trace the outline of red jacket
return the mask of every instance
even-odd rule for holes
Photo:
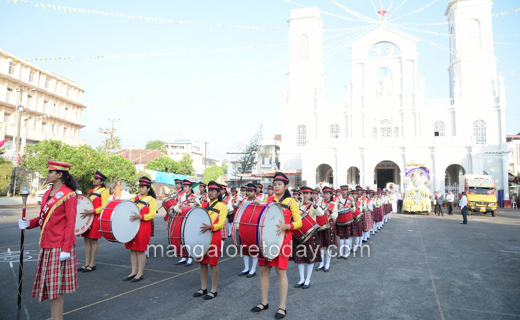
[[[61,247],[63,252],[71,252],[71,248],[76,244],[76,240],[74,231],[77,212],[77,198],[75,192],[64,185],[62,186],[51,200],[55,200],[47,206],[49,195],[53,189],[48,190],[43,197],[41,205],[40,216],[30,220],[30,225],[28,229],[39,227],[42,229],[40,237],[40,248],[45,248],[47,249]],[[56,196],[62,193],[62,195],[56,202]],[[55,201],[58,205],[53,207]]]

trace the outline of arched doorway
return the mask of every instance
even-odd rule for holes
[[[380,161],[376,166],[374,170],[374,177],[375,179],[374,183],[377,187],[382,189],[386,187],[387,183],[392,182],[400,186],[400,168],[395,162],[391,161]]]
[[[461,192],[459,184],[459,176],[465,175],[465,170],[461,165],[457,164],[452,164],[447,167],[445,171],[445,192],[447,193],[452,190],[454,194],[457,195]]]
[[[347,185],[351,185],[349,186],[355,185],[359,185],[360,183],[360,171],[357,167],[353,166],[352,166],[348,168],[347,173]]]
[[[323,182],[324,184],[332,186],[333,184],[333,171],[331,166],[327,164],[322,164],[317,167],[316,172],[316,184],[318,185]]]

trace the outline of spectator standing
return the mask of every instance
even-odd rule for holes
[[[454,195],[452,191],[449,191],[449,193],[446,198],[448,207],[448,214],[451,215],[452,215],[453,206],[454,200]]]
[[[114,190],[113,196],[116,200],[120,199],[122,192],[123,187],[122,187],[120,182],[117,182],[117,184]]]
[[[463,218],[463,222],[460,223],[463,224],[467,224],[467,198],[465,192],[462,192],[462,197],[459,203],[460,209],[461,207],[461,211]]]

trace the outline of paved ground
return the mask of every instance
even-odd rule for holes
[[[460,215],[449,216],[395,215],[382,231],[370,239],[371,257],[353,257],[346,261],[333,259],[330,273],[314,272],[310,290],[291,288],[298,279],[297,268],[290,261],[289,270],[288,319],[347,319],[507,319],[520,318],[520,211],[501,210],[496,218],[481,214],[469,216],[469,225],[460,225]],[[102,240],[96,272],[79,275],[80,287],[76,293],[66,296],[65,305],[66,319],[200,319],[204,317],[223,319],[273,319],[279,301],[276,286],[270,289],[270,309],[259,314],[251,314],[248,310],[260,301],[259,277],[248,279],[236,276],[243,269],[242,258],[223,257],[219,265],[220,274],[217,299],[208,301],[190,297],[200,287],[198,267],[173,266],[177,258],[148,258],[144,281],[134,284],[120,281],[129,273],[129,255],[122,245]],[[5,208],[0,210],[0,319],[14,319],[16,314],[17,255],[20,232],[17,227],[18,212]],[[22,319],[43,319],[51,317],[48,302],[40,303],[30,297],[36,265],[38,231],[31,230],[26,233],[26,255],[23,295]],[[155,243],[166,242],[165,224],[161,218],[157,218]],[[83,242],[78,238],[78,259],[83,259]],[[35,217],[38,211],[34,207],[29,210],[30,216]],[[276,276],[272,274],[271,285],[276,284]]]

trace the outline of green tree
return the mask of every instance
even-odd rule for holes
[[[97,148],[99,152],[100,151],[107,151],[112,152],[110,151],[120,150],[122,147],[121,139],[119,137],[115,136],[113,138],[113,144],[112,142],[110,138],[111,137],[106,136],[105,140],[102,145]]]
[[[192,164],[193,160],[189,154],[184,154],[180,161],[178,162],[179,166],[178,171],[176,173],[184,175],[193,175],[194,173],[194,169]]]
[[[10,185],[12,172],[13,170],[13,166],[11,162],[1,159],[0,162],[0,190],[3,194],[3,191],[7,189]]]
[[[165,143],[159,140],[151,140],[153,141],[148,141],[146,144],[145,149],[151,149],[158,150],[166,154],[166,149],[164,144]]]
[[[159,171],[163,172],[178,173],[179,169],[179,163],[178,163],[174,160],[166,156],[164,157],[157,158],[151,161],[146,164],[146,169]]]
[[[228,163],[226,159],[222,161],[222,168],[225,174],[227,174],[228,170]]]
[[[103,155],[105,159],[99,170],[107,176],[107,185],[113,187],[114,187],[117,182],[125,182],[128,184],[134,184],[136,180],[137,173],[135,168],[130,160],[120,155],[115,155],[106,153],[101,155]]]
[[[217,181],[220,176],[224,174],[224,171],[221,166],[214,165],[205,169],[203,173],[203,180],[206,184],[210,181],[212,180]]]
[[[243,153],[238,163],[237,162],[237,167],[233,175],[251,173],[256,163],[257,154],[259,150],[259,144],[262,139],[262,124],[258,130],[250,141],[248,146],[245,148]],[[242,181],[242,177],[240,177],[240,182]]]

